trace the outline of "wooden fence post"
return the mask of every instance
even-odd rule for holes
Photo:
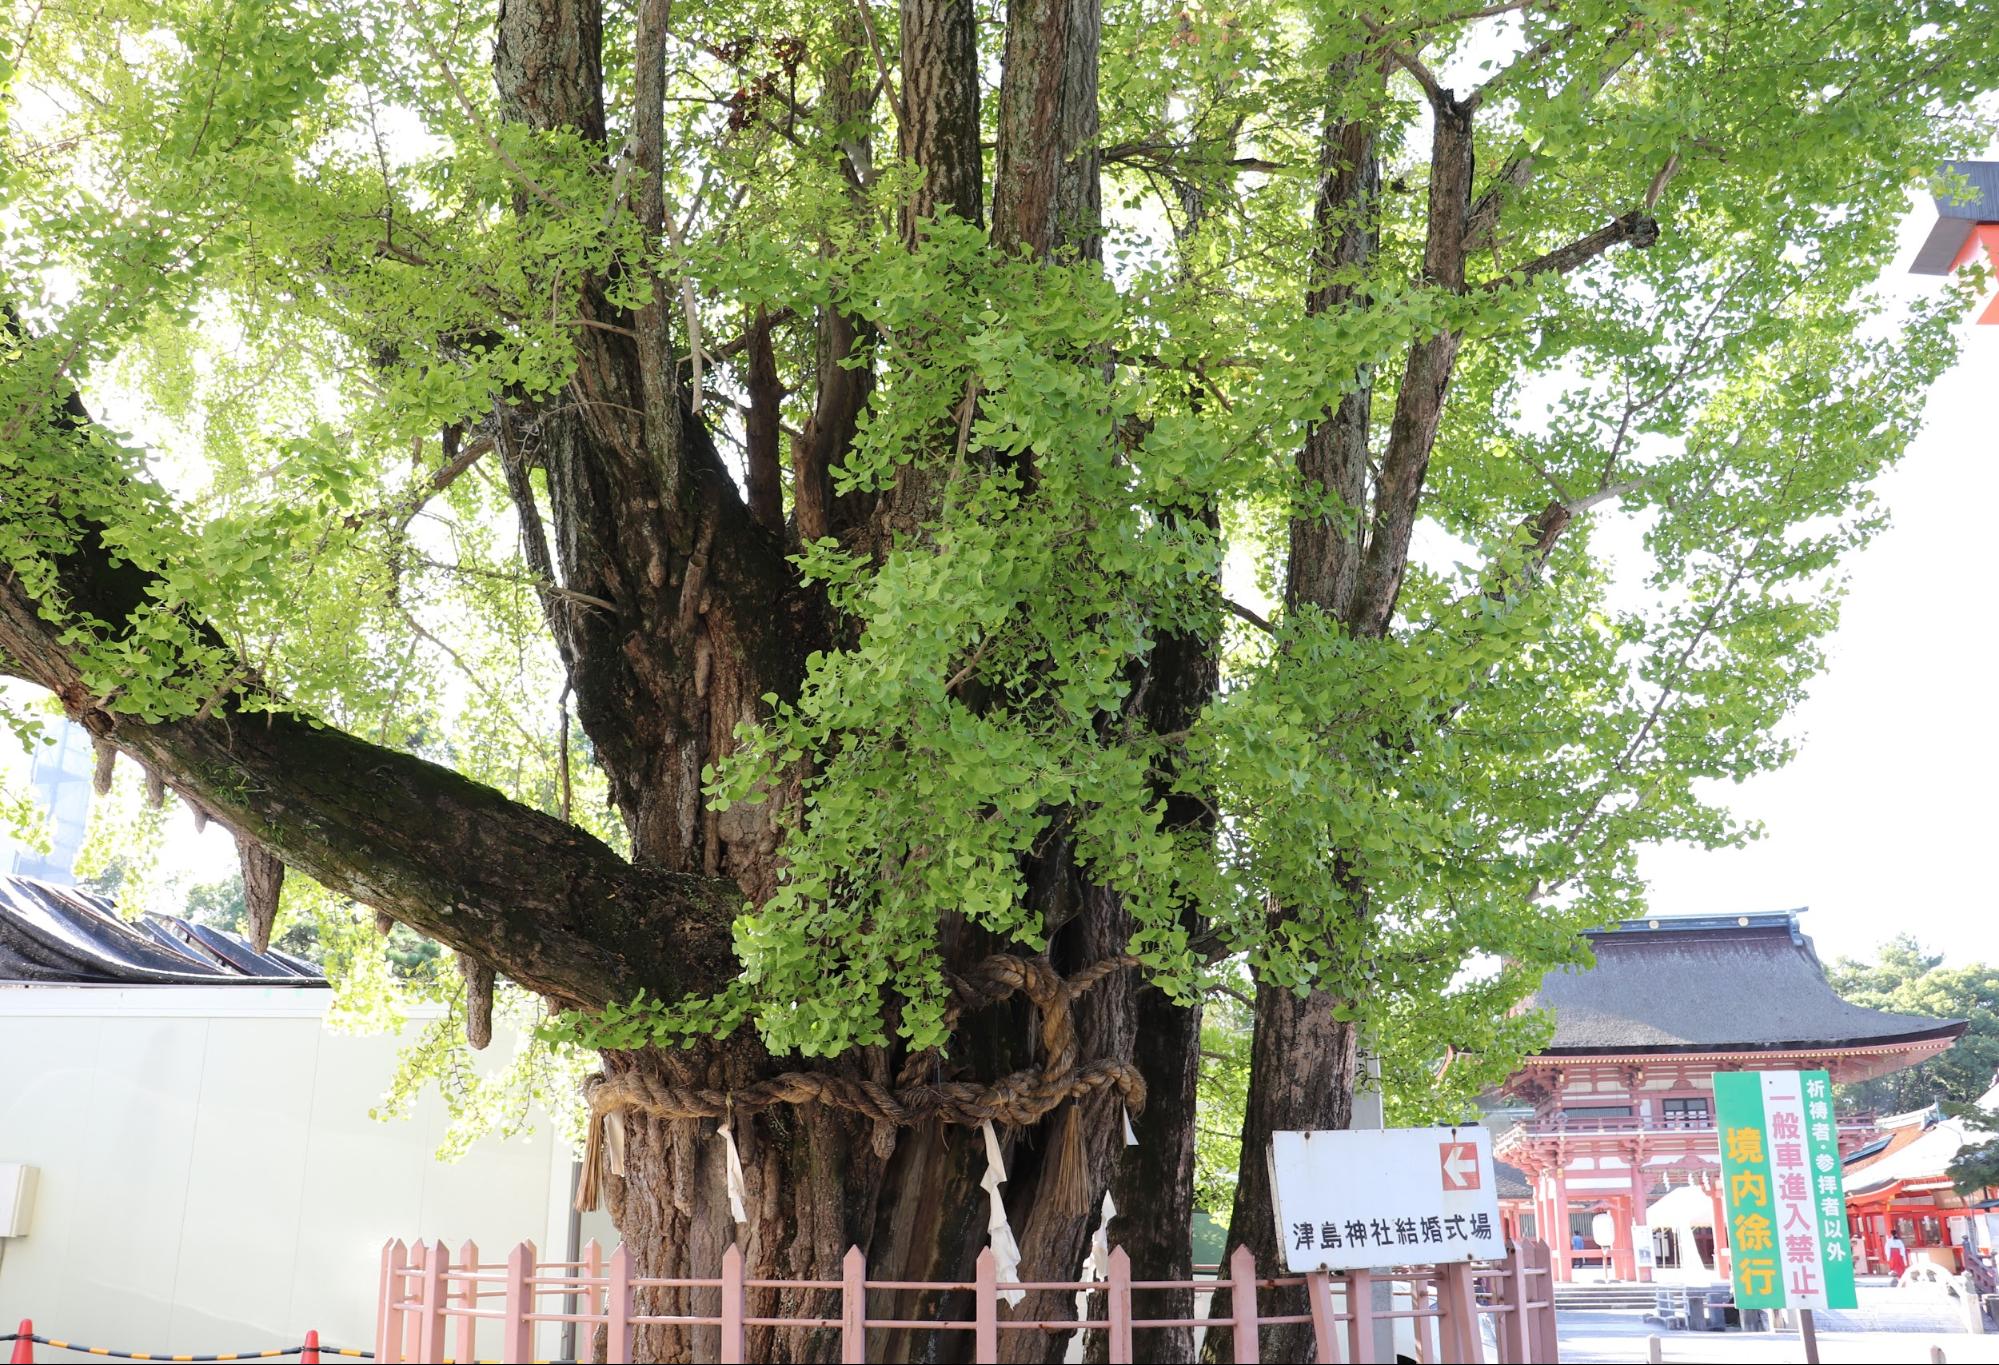
[[[1559,1363],[1559,1337],[1555,1289],[1554,1256],[1544,1242],[1535,1253],[1535,1264],[1543,1272],[1538,1278],[1545,1292],[1545,1297],[1534,1313],[1538,1343],[1534,1348],[1534,1359]]]
[[[1253,1365],[1260,1360],[1260,1346],[1256,1268],[1253,1254],[1247,1246],[1238,1246],[1230,1258],[1231,1302],[1235,1358],[1239,1365]]]
[[[604,1261],[602,1249],[594,1238],[586,1242],[582,1250],[582,1260],[581,1275],[592,1281],[602,1278],[604,1271]],[[586,1314],[602,1316],[604,1310],[604,1286],[593,1283],[586,1287]]]
[[[403,1329],[399,1358],[404,1361],[422,1361],[421,1342],[422,1314],[416,1301],[420,1294],[420,1272],[427,1262],[428,1244],[421,1238],[410,1247],[404,1273],[399,1278],[404,1287],[401,1297],[412,1306],[405,1309],[402,1316]]]
[[[633,1330],[630,1320],[633,1310],[629,1252],[621,1242],[613,1251],[606,1269],[606,1308],[607,1340],[606,1358],[610,1365],[627,1365],[631,1361],[633,1348]]]
[[[1107,1359],[1111,1365],[1129,1365],[1133,1358],[1132,1299],[1130,1260],[1122,1246],[1111,1250],[1107,1269],[1106,1310],[1108,1344]]]
[[[501,1360],[507,1365],[526,1365],[534,1359],[533,1326],[529,1316],[533,1312],[535,1299],[528,1281],[535,1269],[535,1248],[531,1242],[521,1242],[507,1257],[501,1344]]]
[[[414,1358],[423,1361],[441,1361],[445,1356],[447,1273],[450,1263],[450,1253],[440,1238],[431,1243],[423,1262],[420,1297],[418,1351]]]
[[[1306,1279],[1306,1288],[1315,1341],[1315,1358],[1322,1363],[1338,1361],[1337,1334],[1334,1326],[1329,1274],[1322,1272],[1308,1272]]]
[[[399,1238],[384,1244],[381,1258],[380,1279],[380,1297],[375,1347],[376,1360],[388,1365],[399,1360],[401,1335],[400,1315],[395,1307],[400,1287],[398,1277],[405,1251]]]
[[[1349,1365],[1374,1365],[1375,1359],[1373,1284],[1373,1273],[1365,1268],[1349,1271],[1344,1278],[1348,1319],[1348,1359]]]
[[[975,1298],[974,1359],[977,1365],[995,1365],[998,1359],[996,1261],[989,1245],[980,1254],[976,1262],[974,1294]]]
[[[862,1362],[866,1361],[866,1265],[864,1253],[854,1244],[842,1259],[842,1339],[844,1360]]]
[[[1529,1353],[1528,1310],[1527,1305],[1530,1301],[1529,1278],[1525,1273],[1526,1259],[1524,1247],[1516,1243],[1510,1249],[1500,1284],[1500,1304],[1510,1310],[1499,1316],[1497,1334],[1500,1359],[1507,1365],[1528,1365],[1532,1358]]]
[[[467,1277],[461,1281],[456,1294],[457,1303],[462,1309],[475,1310],[479,1307],[479,1282],[474,1278],[479,1270],[479,1253],[475,1242],[468,1240],[461,1245],[458,1255],[459,1270]],[[455,1327],[455,1361],[470,1362],[477,1359],[476,1338],[478,1319],[467,1316],[459,1319]]]
[[[1484,1352],[1472,1265],[1466,1261],[1444,1266],[1438,1284],[1439,1302],[1444,1314],[1444,1321],[1450,1323],[1454,1349],[1440,1344],[1440,1351],[1453,1351],[1456,1360],[1468,1365],[1484,1365]]]
[[[719,1355],[721,1365],[743,1365],[745,1354],[745,1337],[744,1318],[746,1314],[743,1260],[739,1247],[733,1243],[724,1252],[721,1263],[720,1308],[721,1321]]]

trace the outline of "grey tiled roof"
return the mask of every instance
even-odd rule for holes
[[[276,950],[259,954],[243,938],[170,916],[148,914],[133,922],[122,918],[109,900],[81,889],[17,876],[0,876],[0,982],[60,985],[207,985],[326,986],[326,981],[314,965]]]
[[[1702,916],[1635,921],[1590,935],[1597,962],[1592,969],[1561,969],[1546,976],[1531,1003],[1552,1009],[1557,1029],[1544,1054],[1690,1051],[1722,1047],[1773,1050],[1794,1047],[1853,1046],[1957,1037],[1966,1023],[1878,1011],[1850,1003],[1834,992],[1808,939],[1799,932],[1794,913],[1743,916]]]
[[[1999,222],[1999,161],[1952,161],[1943,164],[1943,171],[1964,177],[1971,191],[1970,196],[1963,200],[1932,195],[1938,218],[1911,265],[1911,274],[1945,274],[1978,223]]]

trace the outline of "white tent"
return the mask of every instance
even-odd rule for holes
[[[1695,1228],[1711,1228],[1713,1224],[1712,1201],[1707,1191],[1692,1185],[1675,1187],[1648,1206],[1646,1218],[1649,1228],[1673,1232],[1679,1263],[1678,1278],[1701,1280],[1711,1277],[1715,1271],[1702,1257],[1699,1244],[1694,1234]],[[1661,1267],[1655,1277],[1666,1278],[1675,1275],[1671,1268]]]

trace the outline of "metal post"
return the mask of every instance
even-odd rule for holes
[[[1652,1365],[1660,1365],[1663,1360],[1663,1340],[1661,1336],[1654,1334],[1648,1337],[1647,1352],[1647,1361]]]
[[[1359,1048],[1359,1080],[1352,1097],[1350,1129],[1376,1131],[1386,1129],[1381,1060],[1369,1037],[1363,1036]],[[1370,1307],[1374,1316],[1373,1354],[1376,1359],[1392,1362],[1396,1357],[1394,1334],[1395,1320],[1385,1315],[1393,1311],[1393,1283],[1383,1278],[1372,1282]]]
[[[1803,1344],[1806,1365],[1819,1365],[1820,1358],[1814,1314],[1812,1309],[1800,1309],[1798,1313],[1800,1331]]]

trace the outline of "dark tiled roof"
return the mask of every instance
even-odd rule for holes
[[[1952,161],[1943,164],[1943,171],[1964,176],[1972,191],[1969,199],[1959,200],[1933,195],[1938,218],[1911,265],[1911,274],[1946,274],[1978,223],[1999,222],[1999,161]]]
[[[1529,1180],[1521,1169],[1502,1161],[1495,1160],[1495,1182],[1497,1197],[1504,1200],[1511,1199],[1525,1200],[1531,1198],[1533,1193]]]
[[[169,916],[148,915],[137,921],[125,921],[108,899],[74,888],[22,877],[0,876],[0,982],[60,985],[224,985],[233,983],[290,986],[323,986],[327,984],[316,966],[276,950],[259,955],[244,939]]]
[[[1557,1027],[1544,1054],[1754,1050],[1877,1045],[1957,1038],[1967,1024],[1874,1010],[1847,1002],[1833,991],[1809,942],[1799,931],[1793,912],[1747,916],[1699,916],[1635,921],[1589,935],[1597,963],[1590,969],[1564,968],[1547,975],[1530,1003],[1552,1009]]]

